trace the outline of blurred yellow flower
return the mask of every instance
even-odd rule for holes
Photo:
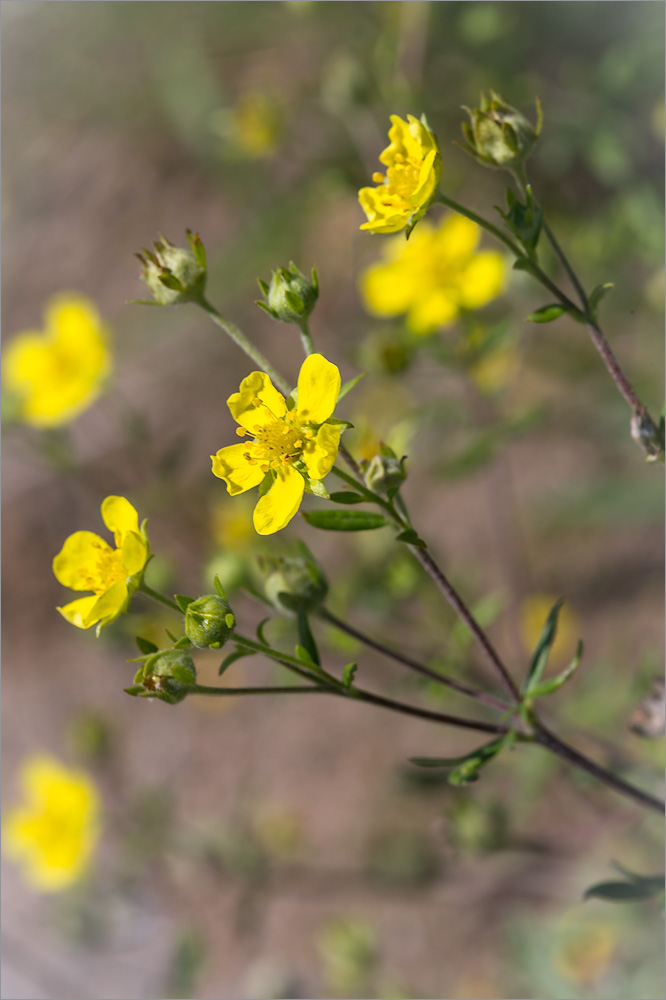
[[[395,233],[405,229],[411,230],[424,214],[436,194],[441,174],[441,157],[437,140],[424,121],[408,114],[406,122],[397,115],[390,116],[392,125],[388,133],[390,144],[379,156],[380,162],[387,167],[386,174],[375,172],[372,179],[379,186],[362,188],[359,192],[359,201],[368,219],[360,228],[375,233]]]
[[[320,354],[311,354],[304,362],[299,373],[297,405],[289,410],[284,398],[274,387],[265,372],[254,372],[242,381],[239,392],[232,395],[227,402],[233,417],[240,425],[236,432],[240,436],[250,435],[251,441],[220,449],[212,458],[214,475],[226,482],[229,495],[237,495],[259,485],[268,477],[268,488],[260,497],[254,511],[253,521],[256,531],[263,535],[275,533],[287,525],[299,508],[307,480],[321,481],[332,469],[339,447],[341,424],[330,421],[341,386],[340,371]]]
[[[520,610],[520,632],[526,651],[532,655],[536,647],[550,611],[558,598],[548,594],[539,593],[530,595],[522,602]],[[573,657],[580,634],[580,623],[578,617],[568,603],[564,603],[559,611],[557,633],[549,655],[549,662],[559,666]]]
[[[554,965],[558,973],[570,982],[586,990],[593,988],[608,970],[618,943],[618,930],[603,922],[586,926],[572,926],[562,929],[562,936],[558,943],[554,957]]]
[[[19,418],[28,424],[42,428],[58,426],[74,419],[98,397],[112,368],[107,332],[94,305],[87,298],[71,293],[65,293],[50,300],[45,310],[45,329],[41,331],[28,330],[16,335],[4,351],[2,373],[3,389],[16,400]]]
[[[518,372],[520,359],[518,349],[514,342],[503,342],[493,349],[482,355],[470,368],[470,377],[480,391],[486,394],[491,395],[503,389],[514,380]]]
[[[254,536],[249,515],[249,510],[246,506],[240,507],[225,498],[214,506],[211,515],[211,534],[216,545],[223,551],[247,549],[249,543]]]
[[[79,531],[68,537],[53,563],[53,572],[61,584],[74,590],[92,590],[94,594],[76,600],[58,609],[65,619],[77,627],[87,629],[98,622],[97,633],[127,609],[131,596],[139,585],[150,554],[150,550],[144,523],[139,527],[137,510],[123,496],[109,496],[101,503],[102,518],[106,526],[114,535],[116,548],[112,549],[104,539],[91,531]]]
[[[55,759],[45,755],[37,755],[26,760],[19,771],[24,803],[8,811],[2,823],[2,848],[6,856],[22,865],[26,879],[36,889],[47,892],[61,890],[75,882],[88,867],[100,834],[100,797],[92,780],[83,772],[66,768]]]
[[[220,109],[213,113],[211,120],[211,127],[230,147],[235,155],[243,158],[258,159],[269,157],[275,153],[278,147],[282,130],[282,115],[279,106],[270,94],[259,91],[252,91],[243,95],[234,107]]]
[[[452,323],[461,311],[478,309],[499,295],[506,285],[507,269],[503,256],[495,251],[477,251],[481,230],[476,224],[459,215],[447,215],[437,228],[426,221],[421,224],[407,243],[398,238],[388,242],[384,250],[384,261],[372,265],[360,275],[360,291],[367,310],[378,316],[394,316],[406,313],[409,330],[418,335],[430,335],[439,327]]]

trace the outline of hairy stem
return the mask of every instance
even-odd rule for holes
[[[307,357],[315,352],[315,348],[311,333],[310,333],[307,319],[304,319],[299,325],[301,340],[304,351]]]
[[[183,612],[176,602],[152,588],[143,581],[136,590],[150,597],[182,615]]]
[[[257,366],[269,376],[274,385],[280,389],[285,395],[289,395],[291,388],[286,381],[258,349],[251,343],[237,326],[222,316],[204,297],[203,298],[197,302],[211,318]]]

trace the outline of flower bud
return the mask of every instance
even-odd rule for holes
[[[225,599],[217,595],[205,595],[189,604],[185,613],[185,634],[192,644],[200,648],[210,648],[217,649],[223,646],[231,635],[235,626],[235,619],[230,606]]]
[[[184,650],[172,649],[156,653],[147,660],[144,666],[141,680],[145,692],[144,697],[154,696],[170,704],[175,704],[183,700],[190,691],[192,685],[196,684],[196,670],[194,662],[190,654]]]
[[[207,275],[205,250],[198,235],[187,230],[189,249],[176,247],[163,236],[155,243],[153,251],[143,249],[143,254],[135,254],[144,266],[140,277],[150,288],[157,303],[161,305],[173,305],[193,301],[199,301],[203,298]]]
[[[534,127],[521,113],[504,101],[502,97],[492,90],[487,95],[482,92],[480,108],[472,110],[465,108],[470,117],[470,124],[462,123],[462,129],[465,140],[463,147],[482,163],[490,167],[512,171],[519,169],[534,147],[542,127],[542,116],[540,102],[536,101],[537,113],[537,123]]]
[[[319,293],[319,289],[316,268],[312,268],[310,280],[291,261],[288,268],[279,268],[273,272],[270,285],[260,279],[259,284],[268,301],[256,303],[275,320],[298,325],[305,321],[314,309]]]
[[[364,472],[365,483],[369,489],[378,494],[386,494],[399,488],[406,478],[406,472],[404,466],[404,458],[398,459],[394,452],[388,446],[381,444],[379,453],[372,458]]]
[[[320,567],[304,543],[298,542],[298,555],[287,557],[276,557],[263,562],[268,574],[265,583],[265,592],[268,599],[281,612],[313,611],[321,605],[325,599],[328,591],[328,583]]]

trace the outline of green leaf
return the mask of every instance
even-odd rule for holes
[[[127,694],[136,697],[142,693],[145,690],[142,684],[136,684],[138,685],[133,685],[123,690],[127,693]]]
[[[364,372],[342,384],[338,397],[338,402],[342,399],[369,373]]]
[[[616,286],[611,282],[607,282],[596,286],[589,297],[589,305],[593,314],[596,314],[597,308],[599,304],[606,294]]]
[[[135,677],[134,675],[133,681],[136,685],[143,681],[145,672],[145,662],[136,672]]]
[[[171,668],[171,672],[174,678],[186,685],[196,683],[196,678],[192,671],[186,667],[181,665],[176,665]]]
[[[178,639],[174,645],[174,649],[190,648],[192,644],[186,635]]]
[[[264,631],[265,627],[270,620],[271,622],[271,617],[267,617],[259,623],[256,629],[256,634],[260,642],[266,646],[270,646],[270,643],[266,639],[264,635]]]
[[[583,654],[584,648],[583,642],[579,640],[576,651],[573,658],[569,664],[560,674],[553,678],[530,686],[527,692],[531,698],[541,697],[555,692],[570,678],[577,668],[581,660]]]
[[[295,654],[296,658],[306,665],[312,667],[317,665],[308,651],[304,646],[297,644],[295,647]]]
[[[526,694],[531,694],[532,688],[540,682],[542,676],[548,660],[549,653],[556,636],[558,616],[563,603],[562,598],[555,603],[550,611],[533,655],[527,675],[520,692]]]
[[[269,470],[264,477],[262,481],[259,485],[259,498],[263,497],[269,490],[275,481],[275,473]]]
[[[614,902],[632,902],[644,900],[658,895],[664,891],[664,879],[662,875],[640,883],[634,882],[611,881],[598,883],[588,888],[584,894],[584,899],[598,898]]]
[[[139,636],[138,635],[135,639],[136,644],[142,654],[149,655],[158,651],[158,646],[153,642]]]
[[[214,580],[214,587],[217,595],[226,600],[226,593],[220,580],[219,575],[216,574]]]
[[[399,541],[422,548],[427,548],[426,543],[419,537],[417,532],[412,528],[406,529],[408,530],[403,531],[396,536],[396,540]]]
[[[531,263],[527,260],[523,258],[517,258],[512,267],[512,269],[518,271],[525,271],[531,274],[533,269]]]
[[[305,484],[305,490],[306,492],[324,499],[329,499],[330,496],[327,489],[321,480],[314,480],[304,476]]]
[[[358,666],[357,662],[350,662],[344,666],[342,674],[342,681],[346,688],[351,688]]]
[[[356,531],[377,529],[385,526],[389,523],[384,516],[376,513],[352,511],[328,510],[326,511],[311,511],[303,512],[303,516],[307,523],[314,527],[326,530],[343,531]]]
[[[174,645],[178,640],[178,636],[177,638],[169,629],[165,629],[166,633]]]
[[[183,291],[184,286],[178,278],[174,274],[164,269],[158,276],[161,283],[166,287],[172,290],[179,291]]]
[[[329,499],[336,503],[347,505],[353,505],[363,502],[367,502],[365,497],[357,493],[345,490],[336,492],[330,494]]]
[[[175,597],[176,602],[183,613],[187,611],[188,606],[193,603],[194,599],[184,595],[176,594]]]
[[[220,665],[218,675],[221,676],[233,663],[242,658],[251,655],[251,651],[239,648],[227,655]]]
[[[512,745],[515,740],[515,734],[510,732],[488,743],[461,757],[453,758],[433,758],[427,757],[411,758],[411,763],[419,767],[434,768],[455,768],[448,777],[448,783],[455,785],[461,785],[470,783],[478,780],[481,768],[498,754],[504,747]]]
[[[531,322],[538,323],[549,323],[561,317],[567,310],[560,304],[554,303],[543,306],[532,312],[526,319]]]
[[[297,616],[299,640],[301,646],[306,650],[311,661],[319,666],[321,661],[315,640],[311,631],[306,613],[300,608]]]

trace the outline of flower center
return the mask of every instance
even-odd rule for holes
[[[122,564],[122,554],[120,549],[112,550],[107,546],[96,543],[92,543],[96,553],[88,565],[79,569],[79,574],[86,588],[97,594],[103,593],[115,583],[126,577]]]
[[[254,440],[250,442],[244,456],[250,464],[258,464],[264,472],[290,465],[301,456],[305,442],[313,436],[313,431],[302,427],[295,411],[289,411],[283,417],[266,424],[254,432]]]
[[[414,192],[418,184],[422,162],[414,156],[409,157],[402,153],[396,152],[393,156],[393,161],[386,171],[386,175],[376,172],[373,176],[373,180],[380,184],[385,184],[385,191],[381,192],[383,202],[390,205],[408,207],[409,203],[408,199]]]

